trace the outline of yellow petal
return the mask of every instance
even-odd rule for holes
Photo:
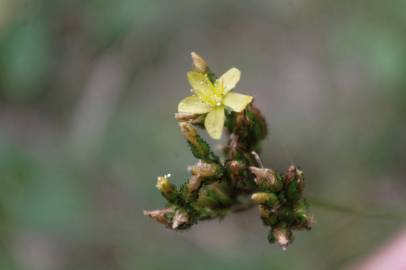
[[[223,93],[225,94],[234,88],[239,81],[240,79],[241,73],[237,68],[233,67],[223,74],[216,82],[216,87],[219,87],[219,84],[222,84],[224,88],[224,92]]]
[[[206,100],[211,97],[214,93],[213,92],[213,88],[211,83],[205,74],[199,72],[193,71],[189,71],[187,74],[188,80],[192,88],[196,95],[198,95],[201,99]]]
[[[221,138],[222,132],[224,125],[225,117],[224,108],[222,107],[218,107],[208,113],[205,119],[205,127],[208,133],[213,139],[217,139],[217,140]]]
[[[191,113],[201,114],[209,112],[212,108],[207,104],[203,102],[196,96],[190,96],[185,98],[178,104],[178,112],[182,112]]]
[[[223,102],[224,105],[230,108],[234,111],[236,112],[240,112],[245,109],[246,106],[252,101],[253,97],[251,96],[241,94],[237,93],[230,92],[224,97]]]

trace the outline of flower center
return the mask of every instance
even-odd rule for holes
[[[218,84],[214,84],[209,80],[208,79],[208,84],[211,90],[211,93],[207,95],[203,98],[203,101],[213,107],[218,107],[223,105],[223,84],[222,82]]]

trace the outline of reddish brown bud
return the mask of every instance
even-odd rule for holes
[[[191,55],[194,67],[197,72],[204,73],[208,73],[209,71],[208,65],[207,63],[201,56],[194,52],[191,52]]]
[[[180,122],[179,125],[182,134],[187,141],[194,145],[197,144],[197,140],[198,136],[197,131],[190,123],[184,122]]]
[[[181,210],[177,210],[173,218],[172,229],[177,229],[181,226],[188,223],[189,222],[189,218],[186,212],[185,212]]]
[[[190,170],[193,175],[198,175],[204,177],[212,177],[217,175],[220,171],[220,167],[218,164],[212,163],[207,163],[200,160],[199,159],[198,163],[193,166],[190,167]]]
[[[203,178],[197,175],[193,175],[189,180],[187,186],[189,194],[192,193],[200,188]]]
[[[302,170],[298,169],[296,169],[296,175],[297,179],[296,180],[298,184],[298,187],[301,193],[303,193],[304,189],[304,174]]]
[[[273,229],[272,228],[272,233],[275,240],[278,244],[283,250],[286,250],[288,245],[293,241],[293,237],[292,232],[290,229],[283,227],[277,227]]]
[[[255,183],[256,181],[257,185],[263,186],[269,188],[273,191],[276,192],[280,191],[283,187],[283,185],[282,181],[278,178],[276,174],[273,170],[265,168],[259,168],[251,166],[252,167],[249,167],[250,171],[256,176]]]
[[[149,211],[144,210],[144,215],[147,216],[151,217],[151,218],[160,223],[163,224],[167,225],[171,223],[171,221],[168,217],[168,214],[173,213],[173,210],[170,208],[166,208],[164,209]]]
[[[286,183],[290,183],[292,181],[296,181],[296,185],[298,190],[300,194],[303,193],[304,187],[304,175],[302,170],[293,165],[290,165],[285,176],[285,179]]]
[[[290,182],[291,181],[296,177],[296,167],[294,165],[290,165],[288,168],[285,179],[286,179],[286,182]]]
[[[246,167],[246,165],[245,164],[241,162],[236,160],[233,160],[229,162],[228,165],[230,169],[232,174],[237,175],[239,175],[243,169],[244,170]]]

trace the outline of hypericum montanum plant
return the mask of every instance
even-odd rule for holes
[[[231,68],[218,78],[212,73],[204,59],[192,51],[194,70],[188,72],[187,76],[192,89],[193,95],[185,98],[178,104],[178,111],[175,115],[183,135],[187,141],[193,154],[199,160],[196,164],[189,167],[191,176],[186,183],[178,187],[169,182],[170,175],[158,177],[156,186],[168,203],[168,207],[158,210],[143,212],[148,216],[174,230],[181,230],[189,228],[198,221],[223,217],[229,213],[247,209],[257,204],[263,224],[270,227],[268,239],[271,243],[276,242],[284,249],[293,241],[292,230],[310,229],[314,219],[308,212],[308,204],[303,197],[304,183],[303,171],[291,164],[284,175],[270,169],[264,168],[258,154],[259,150],[259,143],[267,136],[267,126],[265,120],[258,109],[252,104],[253,97],[237,93],[232,91],[240,79],[241,72],[236,68]],[[211,151],[208,144],[199,136],[195,127],[206,129],[211,138],[218,140],[222,137],[223,128],[227,130],[228,142],[223,148],[224,162]],[[249,204],[245,199],[250,196]]]

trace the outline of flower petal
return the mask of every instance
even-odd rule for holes
[[[191,113],[201,114],[209,112],[211,110],[211,106],[201,101],[199,97],[195,96],[191,96],[184,98],[178,105],[178,112],[182,112]]]
[[[198,95],[201,99],[205,100],[214,94],[213,92],[213,88],[210,81],[209,80],[205,74],[199,72],[193,71],[189,71],[187,74],[188,80],[192,88],[196,95]]]
[[[223,102],[224,105],[230,108],[234,111],[236,112],[240,112],[245,109],[246,106],[252,101],[253,97],[251,96],[241,94],[237,93],[230,92],[224,97]]]
[[[241,76],[241,72],[237,68],[233,67],[223,74],[216,82],[216,87],[218,87],[218,84],[222,83],[224,88],[224,93],[222,94],[226,94],[227,93],[234,88],[239,81]]]
[[[217,139],[217,140],[221,138],[222,132],[224,125],[225,117],[224,108],[222,107],[218,107],[208,113],[205,119],[205,127],[208,133],[213,139]]]

